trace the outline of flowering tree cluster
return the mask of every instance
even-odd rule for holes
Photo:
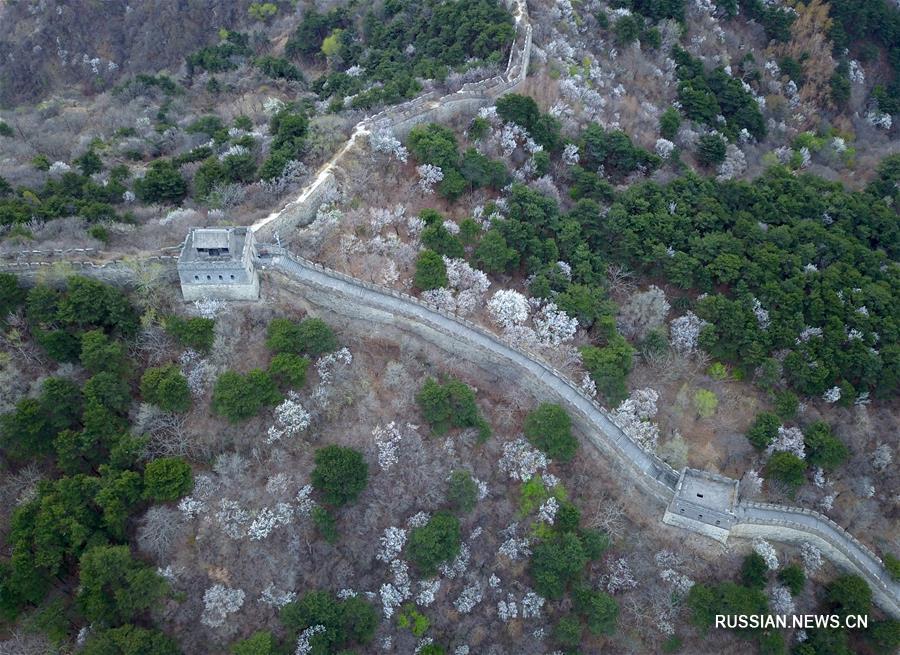
[[[684,354],[691,354],[696,350],[698,345],[700,332],[708,323],[698,317],[692,312],[688,311],[685,315],[672,320],[670,324],[670,338],[672,347],[678,352]]]
[[[769,570],[775,570],[779,567],[779,562],[776,550],[770,543],[762,539],[755,539],[753,543],[753,550],[764,559]]]
[[[782,425],[778,429],[777,435],[768,447],[766,452],[771,455],[774,452],[789,452],[801,459],[805,459],[806,455],[805,449],[804,436],[802,430],[797,427],[787,427]]]
[[[299,396],[293,391],[289,391],[287,396],[275,409],[275,415],[276,423],[268,429],[265,443],[270,444],[285,439],[289,439],[309,427],[311,418],[309,412],[305,410],[299,401]]]
[[[625,558],[617,558],[609,564],[609,571],[606,580],[606,586],[608,591],[613,594],[632,589],[637,586],[637,582]]]
[[[379,425],[374,428],[372,434],[377,450],[377,458],[379,465],[382,470],[388,470],[399,461],[397,453],[402,438],[402,434],[396,423],[392,421],[385,426]]]
[[[499,462],[500,469],[508,474],[510,478],[524,482],[530,479],[535,475],[549,466],[550,461],[543,452],[532,447],[524,437],[520,437],[513,441],[503,444],[503,454]]]
[[[226,587],[219,583],[205,590],[203,598],[204,607],[200,622],[209,627],[214,628],[224,625],[227,616],[239,610],[243,605],[245,598],[245,594],[243,590]]]
[[[394,158],[402,163],[406,163],[409,154],[407,150],[396,137],[391,129],[386,127],[380,127],[371,131],[369,135],[369,144],[372,150],[377,153],[382,153]]]
[[[651,388],[634,390],[628,399],[622,402],[610,415],[611,419],[638,445],[643,449],[649,452],[655,451],[659,437],[659,427],[648,420],[657,414],[658,393]]]

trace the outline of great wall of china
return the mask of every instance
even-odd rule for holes
[[[610,419],[608,411],[538,355],[523,350],[467,319],[442,311],[407,294],[359,280],[298,257],[277,246],[265,246],[269,254],[259,261],[284,277],[268,276],[273,284],[298,284],[326,300],[330,297],[341,298],[331,310],[348,312],[377,311],[381,321],[401,320],[464,344],[471,352],[482,351],[528,375],[532,389],[560,400],[586,424],[581,435],[606,455],[625,465],[641,489],[668,510],[676,499],[682,476],[653,454],[645,452]],[[340,162],[373,128],[388,127],[401,136],[419,122],[444,120],[461,113],[472,112],[520,86],[525,79],[531,50],[532,28],[528,19],[526,0],[515,0],[516,39],[505,72],[491,79],[465,85],[459,92],[435,99],[431,93],[358,122],[346,144],[320,170],[295,199],[251,227],[259,243],[269,242],[276,231],[288,231],[313,219],[323,199],[337,188]],[[862,576],[871,586],[876,603],[888,614],[900,619],[900,584],[891,580],[880,557],[828,517],[808,509],[737,499],[730,511],[734,520],[724,534],[742,538],[763,538],[786,543],[812,542],[840,568]],[[93,250],[49,252],[33,251],[28,261],[0,262],[0,270],[15,273],[28,283],[62,263],[66,270],[88,274],[116,284],[128,284],[135,279],[135,258],[92,259]],[[175,278],[176,250],[173,246],[153,255],[141,257],[141,263],[156,263]],[[683,526],[719,539],[696,522]]]

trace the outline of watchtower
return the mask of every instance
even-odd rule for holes
[[[192,228],[186,238],[179,257],[177,265],[183,297],[186,302],[206,298],[230,300],[256,300],[259,295],[259,280],[254,261],[255,253],[255,244],[252,231],[245,227],[225,227],[221,228]]]
[[[686,468],[681,472],[674,497],[666,509],[663,519],[665,523],[701,533],[724,543],[727,539],[731,527],[737,520],[735,509],[738,499],[738,480],[700,470]]]

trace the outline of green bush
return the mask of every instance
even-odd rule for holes
[[[428,617],[417,611],[414,605],[408,603],[403,606],[397,616],[397,624],[400,629],[409,629],[415,637],[422,638],[425,634],[430,626],[430,622]]]
[[[575,534],[566,533],[540,543],[535,546],[529,564],[529,569],[535,590],[543,597],[553,600],[561,597],[569,583],[579,578],[588,560],[581,542]]]
[[[560,645],[568,649],[575,649],[581,645],[582,635],[582,625],[579,619],[573,616],[562,616],[553,628],[553,639]]]
[[[610,405],[618,405],[627,395],[625,380],[632,368],[634,350],[623,337],[615,333],[609,340],[605,347],[599,348],[592,346],[585,346],[580,349],[584,365],[590,374],[597,387],[598,392],[602,394]]]
[[[186,379],[177,365],[173,364],[169,364],[159,367],[152,367],[147,369],[142,376],[140,386],[141,393],[146,401],[159,407],[165,411],[181,413],[187,411],[192,403],[190,390]]]
[[[792,453],[788,452],[780,451],[772,454],[765,467],[765,473],[766,477],[773,479],[787,486],[790,492],[796,491],[805,481],[806,462]]]
[[[574,591],[575,610],[585,618],[589,631],[594,635],[609,635],[615,632],[619,609],[618,603],[612,596],[600,590],[593,591],[582,587]]]
[[[94,547],[86,551],[80,559],[77,601],[78,607],[85,618],[102,625],[126,623],[149,609],[166,593],[167,584],[153,569],[132,558],[128,546],[103,546]]]
[[[445,562],[453,560],[459,552],[461,544],[460,524],[458,519],[450,513],[445,511],[439,511],[434,514],[424,526],[413,528],[410,532],[407,550],[410,559],[416,566],[421,574],[426,577],[431,577],[437,573],[439,565]]]
[[[864,615],[870,613],[872,606],[872,591],[864,579],[857,575],[843,575],[838,577],[826,586],[826,598],[835,612],[844,616],[851,615]]]
[[[175,315],[166,318],[164,326],[166,331],[171,335],[183,346],[202,352],[208,352],[212,347],[214,340],[214,319],[198,317],[183,318]]]
[[[448,479],[447,499],[452,508],[459,512],[466,513],[471,512],[474,508],[478,498],[478,486],[469,472],[461,470],[453,470]]]
[[[790,592],[794,596],[799,595],[802,591],[805,584],[806,578],[803,568],[797,564],[789,564],[780,570],[778,574],[778,579]]]
[[[775,413],[783,420],[790,420],[795,417],[799,407],[799,399],[792,391],[781,391],[775,393]]]
[[[766,587],[768,576],[768,567],[763,557],[754,551],[745,557],[742,567],[741,574],[742,583],[749,588],[758,589],[762,589]]]
[[[85,399],[88,403],[94,403],[113,412],[124,413],[131,404],[131,393],[128,383],[111,372],[99,372],[84,383],[83,392]]]
[[[315,506],[312,511],[312,520],[319,533],[327,543],[332,544],[338,542],[339,535],[336,526],[336,520],[326,509],[320,506]]]
[[[900,558],[899,558],[891,553],[885,553],[883,558],[884,564],[892,580],[896,581],[900,581]]]
[[[181,651],[174,640],[158,630],[142,628],[128,624],[115,628],[90,631],[82,651],[82,655],[181,655]]]
[[[718,404],[718,398],[714,392],[704,389],[698,389],[695,393],[693,398],[694,404],[698,417],[703,418],[708,418],[714,415]]]
[[[282,398],[274,381],[267,372],[259,369],[254,369],[245,375],[232,371],[227,371],[220,375],[213,388],[212,407],[216,413],[225,417],[232,423],[244,421],[256,415],[263,407],[277,404]]]
[[[778,430],[781,425],[781,420],[774,414],[767,412],[763,412],[758,414],[746,435],[747,438],[754,447],[759,450],[763,450],[769,446],[778,434]]]
[[[330,445],[315,451],[315,467],[312,473],[312,483],[313,487],[323,493],[326,502],[336,506],[340,506],[356,500],[365,488],[368,480],[368,466],[360,452],[350,448],[341,447],[336,445]]]
[[[318,625],[324,626],[325,630],[314,635],[311,640],[312,653],[336,653],[354,644],[366,645],[373,639],[378,620],[375,610],[370,604],[358,597],[352,597],[339,601],[326,591],[310,591],[299,599],[283,607],[280,612],[280,620],[288,632],[288,642],[296,643],[298,635],[305,629]]]
[[[323,320],[316,318],[307,318],[298,323],[286,318],[272,319],[268,327],[266,346],[277,353],[284,352],[298,354],[319,355],[337,350],[339,345],[333,330]]]
[[[716,134],[708,134],[700,137],[698,141],[697,154],[698,163],[703,166],[712,168],[719,165],[724,161],[726,154],[726,144],[723,138]]]
[[[82,364],[89,372],[94,373],[105,371],[121,375],[126,370],[126,357],[124,345],[118,341],[111,340],[104,331],[99,329],[84,332],[81,337],[81,352],[80,359]]]
[[[660,133],[662,137],[670,140],[674,138],[677,134],[681,124],[681,119],[679,113],[675,108],[669,107],[662,114],[659,121]]]
[[[526,416],[523,429],[525,435],[532,444],[546,453],[553,459],[563,462],[569,462],[574,456],[578,447],[578,442],[571,432],[571,419],[565,410],[559,405],[547,403],[542,403]]]
[[[451,428],[465,428],[476,427],[489,436],[490,430],[486,423],[479,415],[473,390],[461,381],[452,378],[442,385],[432,378],[428,378],[415,398],[423,415],[435,435],[442,436]]]
[[[813,466],[817,466],[829,471],[834,469],[845,461],[849,456],[849,450],[845,444],[833,434],[829,425],[822,421],[816,421],[808,426],[804,431],[804,440],[808,460]]]
[[[249,637],[232,644],[229,651],[232,655],[276,655],[277,649],[277,642],[270,631],[258,631]]]
[[[144,472],[144,494],[147,499],[159,502],[169,502],[177,500],[190,492],[193,487],[193,477],[191,468],[187,461],[179,457],[166,457],[153,460],[147,463]]]
[[[12,128],[9,124],[4,121],[0,120],[0,136],[5,137],[14,137],[14,132]]]
[[[443,259],[439,254],[431,250],[425,249],[417,257],[413,282],[416,289],[424,291],[448,286],[448,281],[446,269]]]
[[[273,357],[269,365],[268,371],[270,375],[279,385],[283,389],[290,389],[299,390],[305,385],[306,381],[307,371],[310,364],[310,360],[293,353],[285,352],[280,352]]]
[[[179,203],[187,194],[187,183],[171,162],[164,160],[155,160],[151,164],[144,178],[135,181],[134,189],[138,199],[145,203]]]

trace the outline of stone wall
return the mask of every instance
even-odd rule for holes
[[[768,521],[764,523],[741,522],[731,528],[730,535],[737,538],[753,539],[757,538],[798,545],[809,541],[822,551],[823,555],[844,571],[862,576],[868,581],[877,605],[894,618],[900,620],[900,603],[895,592],[883,585],[873,584],[872,577],[859,562],[849,558],[845,552],[829,540],[805,527],[785,521],[781,522]]]
[[[104,263],[97,263],[85,261],[57,260],[59,261],[45,260],[29,262],[0,262],[0,271],[14,274],[27,286],[33,286],[41,277],[64,271],[97,279],[116,286],[133,286],[137,278],[135,265],[127,260],[114,260]],[[141,259],[141,261],[152,264],[157,263],[163,268],[162,275],[163,280],[178,284],[178,273],[176,267],[176,256],[158,256]]]

